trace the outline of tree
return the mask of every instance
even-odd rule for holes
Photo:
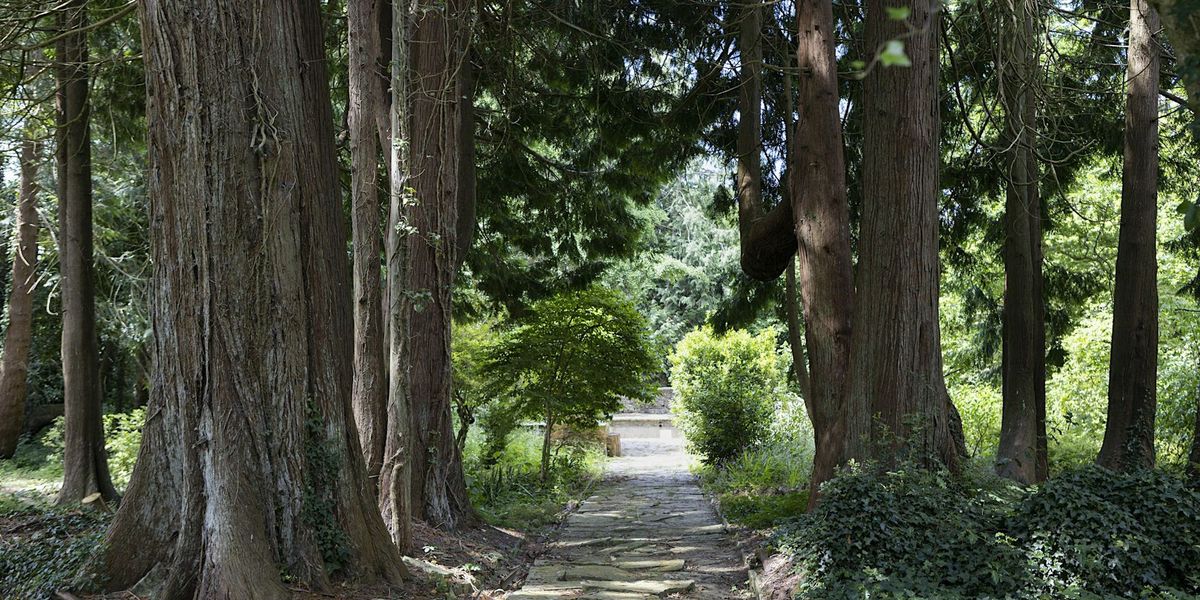
[[[354,314],[354,365],[353,404],[369,475],[375,482],[383,461],[388,386],[385,367],[381,269],[382,247],[379,194],[379,147],[390,142],[387,120],[386,78],[381,72],[383,60],[380,26],[386,1],[378,0],[352,0],[347,4],[349,100],[347,110],[351,153]]]
[[[1157,248],[1156,240],[1158,187],[1158,106],[1160,49],[1155,37],[1159,27],[1157,12],[1144,0],[1131,0],[1127,68],[1125,143],[1118,249],[1113,302],[1112,348],[1109,372],[1108,411],[1104,439],[1097,461],[1102,466],[1117,470],[1152,467],[1155,461],[1154,433],[1157,398],[1158,338]]]
[[[457,0],[419,5],[414,16],[410,58],[415,75],[412,86],[409,175],[414,196],[406,216],[405,287],[401,303],[408,329],[409,373],[407,380],[411,425],[411,497],[413,516],[438,527],[452,528],[475,521],[453,429],[451,415],[452,376],[451,363],[452,292],[458,267],[457,239],[460,195],[462,96],[457,74],[464,64],[469,3]]]
[[[1023,484],[1039,483],[1048,477],[1045,416],[1046,394],[1045,301],[1042,268],[1042,212],[1039,187],[1040,171],[1037,153],[1037,107],[1040,75],[1038,43],[1042,17],[1038,2],[1033,0],[1005,0],[1000,11],[1002,22],[997,62],[1000,66],[1000,103],[1004,107],[1007,175],[1006,187],[1004,259],[1005,273],[1002,366],[1003,390],[1002,420],[996,468],[998,474]]]
[[[798,244],[797,261],[797,283],[804,312],[805,340],[811,363],[811,397],[805,397],[814,431],[815,449],[813,471],[810,481],[810,504],[817,501],[820,484],[832,477],[846,457],[846,407],[853,309],[855,304],[850,244],[850,227],[835,46],[833,7],[829,0],[801,0],[796,3],[798,30],[798,118],[794,131],[789,189]]]
[[[655,391],[654,376],[662,364],[650,339],[647,321],[631,304],[610,290],[594,288],[585,291],[564,293],[534,303],[524,322],[503,336],[489,352],[485,362],[489,388],[500,400],[504,413],[517,419],[542,419],[544,424],[541,472],[543,481],[548,479],[554,426],[561,425],[595,427],[597,422],[620,410],[623,398],[650,401]]]
[[[55,65],[57,84],[56,141],[59,212],[59,251],[62,297],[62,358],[65,412],[64,419],[64,481],[56,500],[60,504],[78,503],[97,494],[108,501],[118,497],[109,474],[104,444],[96,326],[93,263],[91,140],[89,129],[89,90],[86,0],[69,0],[58,8],[59,29]]]
[[[918,0],[889,4],[880,0],[867,0],[866,5],[866,49],[891,49],[890,62],[911,63],[906,67],[886,66],[885,53],[873,60],[865,77],[862,174],[863,200],[856,285],[858,301],[854,303],[849,401],[847,408],[851,457],[894,457],[897,444],[907,444],[916,455],[911,458],[929,466],[939,462],[956,469],[964,452],[960,425],[943,380],[939,320],[939,172],[938,41],[940,33],[939,4]],[[894,44],[903,35],[904,59],[895,56]],[[892,18],[898,9],[907,12],[905,20]]]
[[[367,479],[351,406],[352,365],[350,276],[333,144],[333,122],[319,5],[315,0],[264,4],[253,12],[230,0],[165,0],[140,3],[148,93],[148,129],[153,269],[154,383],[139,457],[127,493],[109,531],[101,563],[109,589],[129,588],[159,564],[157,598],[290,598],[282,578],[318,589],[327,588],[331,576],[397,581],[404,570],[378,512]]]
[[[29,355],[32,333],[32,306],[38,250],[38,219],[36,206],[39,189],[37,178],[40,144],[27,136],[22,145],[20,159],[21,183],[20,195],[14,222],[14,253],[12,269],[12,292],[9,303],[9,323],[5,335],[3,361],[0,365],[0,458],[10,458],[15,450],[18,439],[23,430]]]

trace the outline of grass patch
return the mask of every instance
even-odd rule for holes
[[[804,443],[794,438],[773,439],[761,446],[747,450],[721,465],[697,465],[694,469],[700,477],[702,487],[717,498],[725,518],[732,523],[756,530],[768,530],[805,512],[808,498],[808,478],[811,467],[811,449]]]

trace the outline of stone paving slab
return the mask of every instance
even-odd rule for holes
[[[559,538],[533,565],[522,589],[509,595],[507,600],[645,600],[668,598],[707,600],[740,600],[749,598],[747,574],[737,549],[687,468],[688,459],[681,446],[669,442],[628,449],[624,457],[613,460],[602,484],[565,522]]]

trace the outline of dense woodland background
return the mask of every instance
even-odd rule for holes
[[[805,598],[915,593],[920,597],[1190,597],[1200,593],[1200,42],[1200,4],[1194,0],[718,2],[692,0],[515,2],[340,0],[282,3],[205,0],[0,1],[0,177],[4,347],[0,389],[0,525],[0,597],[37,598],[59,589],[116,590],[151,584],[162,598],[273,598],[341,583],[413,585],[401,554],[416,555],[429,531],[460,532],[488,524],[538,529],[590,484],[604,459],[584,431],[622,406],[672,384],[702,479],[734,522],[771,533],[767,547],[793,557]],[[47,540],[10,535],[35,521]]]

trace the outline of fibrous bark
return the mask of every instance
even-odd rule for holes
[[[740,64],[739,117],[737,144],[737,194],[741,268],[746,275],[760,281],[774,280],[785,271],[796,251],[796,241],[792,224],[792,210],[788,202],[783,202],[768,211],[763,206],[761,176],[761,137],[763,5],[751,2],[742,6],[738,15]]]
[[[20,194],[14,222],[14,242],[15,250],[12,267],[12,291],[9,303],[9,322],[5,335],[3,361],[0,365],[0,458],[8,458],[12,456],[24,426],[29,353],[32,336],[32,295],[38,256],[38,218],[36,205],[39,188],[37,181],[39,153],[38,143],[27,138],[22,145],[20,160]]]
[[[352,196],[354,319],[354,362],[353,407],[369,475],[375,483],[383,461],[386,427],[387,377],[385,367],[383,314],[380,310],[382,290],[382,238],[378,176],[380,145],[388,140],[379,136],[378,114],[386,109],[386,77],[381,73],[382,45],[379,27],[382,11],[380,0],[350,0],[347,6],[348,34],[348,72],[349,100],[347,113],[351,155]]]
[[[1131,0],[1127,76],[1124,161],[1119,240],[1113,300],[1113,322],[1109,379],[1108,410],[1104,440],[1097,461],[1101,466],[1120,470],[1152,467],[1155,461],[1154,436],[1156,405],[1158,324],[1156,232],[1158,177],[1158,102],[1160,49],[1155,37],[1159,25],[1156,11],[1144,0]]]
[[[1045,413],[1046,391],[1045,340],[1045,306],[1042,267],[1042,235],[1036,120],[1039,71],[1037,47],[1040,17],[1037,0],[1003,0],[1000,14],[1003,24],[1000,34],[998,58],[1001,75],[1001,101],[1005,111],[1005,130],[1007,182],[1004,224],[1006,235],[1003,251],[1006,278],[1003,315],[1003,344],[1002,359],[1003,399],[1002,420],[996,467],[997,474],[1023,484],[1039,483],[1048,477]]]
[[[109,588],[126,589],[155,569],[158,598],[283,599],[292,595],[283,584],[327,588],[331,574],[362,580],[398,580],[403,570],[369,488],[351,406],[352,367],[350,275],[345,252],[346,235],[336,177],[329,87],[318,1],[261,2],[252,9],[234,0],[146,0],[140,4],[148,95],[150,231],[153,262],[151,316],[155,334],[152,390],[140,454],[126,497],[110,529],[101,564]]]
[[[457,258],[458,207],[460,200],[461,89],[457,74],[464,64],[467,5],[463,0],[445,1],[418,2],[414,13],[410,57],[414,76],[411,103],[411,180],[415,198],[408,210],[405,266],[406,288],[401,301],[409,331],[410,366],[408,380],[412,440],[411,497],[413,515],[437,527],[452,528],[474,521],[474,513],[470,505],[460,453],[456,445],[451,416],[451,294],[458,265]]]
[[[56,500],[60,504],[74,504],[99,495],[108,501],[118,496],[112,484],[105,455],[95,316],[93,269],[92,196],[89,120],[89,87],[86,0],[71,0],[59,6],[59,35],[56,52],[57,102],[56,123],[59,217],[59,249],[62,302],[62,328],[61,351],[64,387],[64,481]]]
[[[887,41],[902,38],[912,66],[899,68],[874,64],[866,76],[864,89],[863,200],[851,350],[848,416],[848,433],[852,457],[875,457],[887,463],[904,457],[929,467],[939,463],[957,469],[963,454],[961,424],[949,399],[943,378],[938,315],[939,295],[939,146],[938,73],[939,5],[922,0],[891,2],[868,0],[866,7],[866,49],[882,48]],[[908,24],[891,19],[886,8],[908,8]]]
[[[798,285],[804,311],[806,341],[811,367],[811,398],[807,399],[815,433],[815,452],[810,494],[810,505],[817,501],[820,484],[832,477],[846,457],[846,428],[845,415],[850,353],[852,308],[855,303],[851,262],[849,219],[838,90],[833,9],[830,0],[801,0],[796,3],[798,28],[798,119],[795,130],[790,191],[797,242]]]

